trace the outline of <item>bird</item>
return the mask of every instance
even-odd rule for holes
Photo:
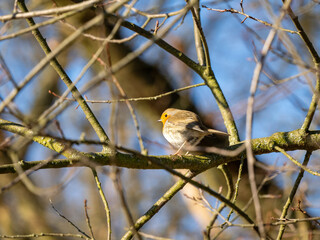
[[[162,131],[163,135],[168,142],[174,147],[179,150],[173,155],[180,155],[179,152],[183,149],[187,150],[192,148],[199,144],[200,141],[206,136],[214,134],[225,136],[228,136],[229,134],[224,132],[208,128],[202,123],[199,116],[193,112],[189,111],[172,108],[167,108],[162,114],[158,121],[161,121],[163,125]],[[188,154],[189,150],[185,153]]]

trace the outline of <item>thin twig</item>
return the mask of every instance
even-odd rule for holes
[[[88,0],[88,1],[63,7],[49,9],[47,10],[42,10],[31,12],[20,12],[8,15],[0,16],[0,21],[6,21],[14,19],[21,19],[21,18],[25,19],[33,17],[47,16],[52,15],[61,14],[66,12],[75,11],[81,11],[85,9],[87,9],[100,2],[102,1],[100,0]],[[19,3],[20,0],[18,0],[18,5]]]
[[[199,26],[201,22],[200,17],[199,1],[197,1],[191,12],[192,13],[193,21],[194,35],[196,51],[197,51],[197,55],[198,61],[201,66],[204,66],[205,62],[204,50],[203,45],[201,40],[200,31],[198,28],[198,24]]]
[[[186,147],[185,150],[190,151],[198,152],[211,153],[220,154],[218,155],[233,157],[237,156],[245,150],[245,144],[242,144],[237,148],[233,150],[228,150],[220,148],[214,147],[200,147],[202,146],[196,147],[198,146],[192,147]]]
[[[265,25],[276,29],[279,30],[287,32],[294,34],[299,34],[298,31],[291,30],[279,27],[280,26],[275,26],[275,24],[271,24],[262,20],[256,18],[244,13],[243,11],[241,12],[236,10],[232,8],[230,9],[226,9],[222,10],[220,9],[216,9],[210,8],[204,5],[201,6],[206,9],[209,10],[222,13],[226,12],[240,14],[255,21],[259,22]],[[244,21],[243,19],[242,23]]]
[[[241,179],[244,163],[244,161],[242,158],[241,160],[238,171],[237,180],[235,185],[235,189],[234,196],[232,200],[232,204],[233,202],[235,205],[238,195],[239,191],[239,187]],[[231,209],[227,217],[228,221],[229,220],[233,212],[233,209]]]
[[[153,14],[145,12],[144,12],[133,7],[130,7],[130,10],[140,15],[151,19],[156,18],[166,18],[178,15],[183,12],[183,8],[179,10],[173,12],[165,13],[161,13]],[[129,7],[129,4],[124,4],[125,7]]]
[[[51,19],[34,25],[11,34],[3,36],[0,36],[0,41],[1,41],[17,37],[24,34],[28,33],[40,27],[46,26],[47,25],[52,24],[62,19],[64,19],[74,15],[80,12],[81,11],[72,11],[60,15]],[[85,10],[84,8],[83,10]]]
[[[155,240],[173,240],[175,239],[169,238],[167,238],[155,236],[154,235],[145,233],[140,231],[139,233],[142,234],[140,235],[148,239]]]
[[[16,159],[16,156],[14,156],[13,160],[15,160],[14,164],[17,171],[19,175],[4,186],[0,188],[0,194],[4,193],[6,191],[16,184],[23,180],[23,179],[27,177],[34,172],[44,167],[48,164],[55,158],[59,155],[61,154],[60,153],[56,154],[55,154],[49,158],[40,162],[40,163],[25,171],[24,172],[19,163]],[[60,184],[55,187],[51,187],[48,189],[39,188],[33,185],[32,182],[28,181],[26,185],[29,190],[35,194],[42,196],[47,195],[45,196],[51,195],[57,192],[58,189],[61,189],[62,185],[65,184],[65,181],[61,181],[64,182]]]
[[[205,83],[200,83],[198,84],[191,85],[184,87],[180,88],[161,94],[155,96],[145,97],[132,98],[128,98],[113,100],[90,100],[86,99],[85,101],[91,103],[113,103],[131,101],[146,101],[157,100],[161,98],[178,92],[187,90],[193,88],[201,86],[205,86]],[[59,95],[49,90],[49,93],[56,97],[61,98],[64,100],[71,101],[77,101],[73,98],[67,98]]]
[[[309,128],[315,112],[317,108],[319,99],[320,89],[320,57],[313,45],[308,36],[301,25],[297,16],[296,17],[290,6],[288,8],[288,14],[296,27],[298,31],[299,35],[304,42],[306,47],[308,50],[312,58],[316,71],[316,84],[312,98],[307,115],[302,126],[301,125],[301,130],[305,132],[308,131]]]
[[[198,34],[199,40],[201,40],[201,46],[203,54],[204,54],[205,66],[207,73],[208,74],[209,74],[211,67],[211,63],[210,59],[209,48],[206,40],[205,35],[202,28],[200,19],[200,15],[195,12],[195,7],[199,5],[196,5],[190,9],[193,16],[194,24],[197,30],[195,30]],[[200,55],[197,56],[199,57],[198,58],[202,56]],[[199,1],[196,2],[199,3]],[[197,53],[198,55],[198,51]]]
[[[234,188],[232,180],[232,176],[229,170],[226,165],[222,164],[224,165],[220,165],[218,168],[223,174],[225,178],[228,190],[227,191],[226,199],[230,200],[234,192]],[[209,225],[205,228],[207,229],[205,237],[209,240],[211,239],[211,231],[212,227],[217,219],[218,215],[221,216],[221,212],[226,206],[227,205],[223,202],[222,202],[219,207],[216,211],[211,220]],[[224,219],[225,223],[229,225],[230,223],[228,218],[224,218],[223,216],[223,221]]]
[[[274,150],[275,149],[283,154],[296,165],[303,169],[305,171],[311,174],[316,176],[320,176],[320,173],[318,172],[313,171],[310,169],[306,167],[291,156],[283,149],[282,148],[278,146],[274,146]]]
[[[306,74],[311,72],[313,70],[306,70],[306,71],[298,73],[298,74],[282,79],[278,80],[273,80],[275,79],[269,78],[272,80],[273,84],[267,84],[260,87],[258,88],[261,90],[266,90],[271,87],[275,85],[282,84],[289,81],[300,77],[301,76],[306,75]]]
[[[307,222],[316,221],[316,222],[320,220],[320,217],[312,217],[308,218],[302,218],[296,219],[282,218],[275,219],[279,221],[280,222],[272,223],[270,224],[273,225],[285,225],[292,224],[300,222]]]
[[[285,219],[289,208],[292,203],[294,197],[296,193],[300,183],[303,177],[304,173],[304,169],[302,167],[296,179],[289,196],[284,206],[281,214],[280,219]],[[277,240],[281,240],[285,230],[286,225],[281,225],[278,233]],[[305,166],[307,165],[311,156],[312,152],[308,151],[307,151],[302,165]]]
[[[13,15],[17,13],[18,12],[18,8],[17,3],[18,0],[16,0],[14,1],[13,12],[12,10]]]
[[[107,219],[107,239],[110,240],[111,240],[111,233],[112,231],[111,226],[111,222],[110,209],[104,193],[101,186],[101,182],[100,181],[97,173],[95,169],[93,168],[91,169],[96,183],[100,197],[103,203],[105,212]]]
[[[0,238],[3,239],[7,238],[12,239],[17,239],[15,238],[22,239],[36,238],[47,237],[57,237],[66,239],[67,238],[79,238],[89,240],[91,240],[91,238],[86,237],[82,235],[77,234],[65,233],[34,233],[30,234],[26,234],[8,235],[0,235]]]
[[[112,171],[112,173],[111,178],[120,197],[121,204],[123,208],[128,222],[135,236],[140,240],[142,240],[142,238],[139,232],[135,227],[135,224],[126,199],[125,194],[121,180],[120,174],[118,169],[117,168]]]
[[[90,232],[91,236],[92,239],[95,240],[94,235],[91,224],[88,212],[87,201],[85,198],[84,204],[84,208],[86,219],[87,224]]]
[[[144,146],[141,133],[140,128],[135,111],[132,105],[129,101],[125,101],[128,108],[132,117],[138,139],[139,144],[140,148],[142,154],[147,155],[147,150]],[[121,97],[125,99],[127,96],[124,90],[121,86],[115,75],[110,72],[111,76],[112,76],[112,80],[114,84],[120,93]],[[107,48],[108,64],[109,65],[107,70],[110,71],[111,65],[112,67],[110,53]],[[105,64],[104,64],[105,66],[107,65]]]
[[[279,226],[284,225],[295,224],[301,222],[309,222],[316,221],[320,220],[320,217],[309,217],[311,218],[293,219],[276,219],[280,222],[268,223],[264,223],[264,226]],[[247,228],[251,228],[258,227],[254,224],[239,224],[229,223],[231,224],[227,226],[230,227],[236,227]],[[225,226],[223,223],[222,225],[214,226],[212,227],[215,228],[224,228]]]
[[[50,200],[52,199],[49,199],[50,203],[51,206],[54,210],[60,217],[64,219],[79,232],[85,236],[86,237],[90,239],[90,236],[83,231],[78,227],[70,220],[58,211],[53,204],[54,203]]]
[[[70,180],[72,175],[71,172],[66,177],[63,181],[55,186],[44,188],[36,186],[28,176],[32,173],[31,169],[24,171],[24,170],[19,163],[19,158],[18,151],[26,145],[31,139],[24,139],[20,138],[15,144],[15,145],[8,149],[7,152],[8,155],[11,159],[18,175],[18,177],[10,183],[2,188],[1,192],[6,190],[21,180],[28,190],[36,195],[50,197],[63,187],[64,184]],[[55,158],[52,157],[32,167],[33,172],[45,166],[51,162]],[[65,146],[59,153],[53,156],[56,156],[62,154],[67,151],[70,150],[69,146]]]

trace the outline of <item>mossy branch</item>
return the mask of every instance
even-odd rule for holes
[[[59,168],[81,166],[112,165],[120,167],[140,169],[163,169],[163,166],[173,169],[189,169],[195,171],[203,170],[218,166],[221,164],[244,159],[246,156],[244,151],[237,156],[230,157],[212,153],[201,156],[195,155],[187,155],[180,158],[173,159],[172,155],[156,156],[142,156],[133,152],[129,154],[118,152],[114,155],[107,153],[88,153],[75,150],[68,146],[72,141],[56,139],[48,136],[35,136],[31,129],[23,126],[6,120],[0,119],[0,129],[4,130],[29,138],[38,143],[54,151],[59,152],[64,149],[62,155],[67,159],[58,159],[51,161],[41,168]],[[275,145],[287,151],[300,150],[314,151],[320,148],[320,131],[312,131],[305,133],[300,130],[295,130],[290,132],[277,132],[269,137],[252,139],[252,148],[255,155],[277,152]],[[16,172],[15,164],[8,164],[0,166],[0,174]],[[29,169],[43,161],[34,161],[30,162],[20,161],[18,164],[25,170]],[[243,144],[241,143],[228,147],[227,150],[235,150]]]

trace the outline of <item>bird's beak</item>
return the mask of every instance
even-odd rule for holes
[[[163,120],[160,119],[156,121],[160,122]]]

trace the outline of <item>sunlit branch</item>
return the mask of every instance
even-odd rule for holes
[[[241,152],[238,156],[225,156],[218,154],[208,153],[202,156],[196,155],[186,155],[173,161],[171,155],[167,156],[148,156],[141,157],[140,153],[118,146],[114,147],[119,150],[115,155],[104,153],[88,153],[82,152],[69,148],[62,153],[67,159],[52,160],[40,169],[51,168],[60,168],[78,166],[91,166],[100,165],[114,165],[120,167],[143,169],[160,169],[164,168],[155,162],[157,162],[166,166],[172,169],[190,169],[195,171],[207,169],[218,166],[221,164],[243,159],[246,157],[245,152]],[[312,131],[308,134],[301,134],[301,130],[296,130],[289,132],[279,132],[274,134],[269,137],[252,139],[251,144],[254,155],[270,153],[279,151],[274,146],[280,147],[286,151],[301,150],[307,150],[311,151],[320,149],[320,131]],[[0,129],[8,131],[29,138],[54,151],[59,152],[65,147],[65,144],[78,144],[85,143],[89,145],[90,141],[69,141],[66,139],[56,139],[53,137],[39,135],[35,136],[31,130],[21,125],[8,121],[0,119]],[[0,174],[16,172],[14,163],[0,166]],[[26,170],[42,162],[43,161],[30,161],[32,162],[18,161],[23,170]],[[227,147],[227,150],[234,150],[242,146],[242,143]],[[91,141],[91,144],[105,144],[107,143],[96,141]],[[120,153],[122,152],[127,152],[131,154]]]
[[[110,210],[108,202],[105,196],[105,194],[101,186],[101,183],[97,173],[95,169],[93,167],[92,169],[92,173],[94,177],[97,187],[100,197],[103,203],[106,216],[107,220],[107,240],[111,240],[111,231],[112,233],[111,225],[111,221]]]
[[[100,2],[102,1],[100,0],[88,0],[88,1],[63,7],[55,8],[46,10],[42,10],[31,12],[20,12],[12,14],[1,16],[0,17],[0,21],[6,21],[16,19],[25,19],[33,17],[48,16],[60,14],[67,12],[76,11],[81,11],[85,9],[87,9]]]

